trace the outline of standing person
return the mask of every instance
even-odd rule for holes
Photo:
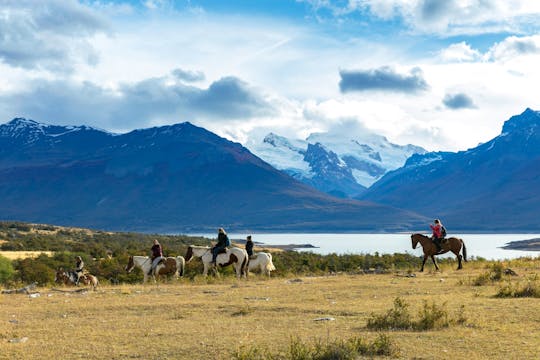
[[[74,270],[75,276],[75,285],[79,286],[79,281],[84,269],[84,263],[81,256],[76,256],[75,258],[76,262],[75,271]]]
[[[253,254],[253,250],[254,244],[252,240],[252,236],[250,235],[248,236],[247,237],[246,243],[245,245],[245,249],[249,257],[251,258]]]
[[[439,219],[434,219],[434,224],[430,224],[430,228],[432,229],[432,239],[437,248],[438,251],[441,251],[442,247],[441,246],[441,242],[445,235],[446,235],[445,232],[444,227]],[[444,236],[443,233],[443,229],[444,231]]]
[[[230,246],[230,241],[224,229],[219,227],[218,232],[218,241],[216,245],[212,248],[212,255],[213,255],[211,263],[215,265],[217,256],[219,252],[225,249],[229,246]]]
[[[152,254],[151,255],[152,264],[149,272],[148,275],[151,275],[154,271],[156,267],[162,259],[163,257],[163,253],[162,248],[157,239],[153,239],[153,245],[151,249]]]

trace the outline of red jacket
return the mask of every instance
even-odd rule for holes
[[[441,229],[441,225],[439,224],[435,225],[435,226],[430,224],[430,226],[433,231],[433,236],[436,238],[441,238],[442,236]]]

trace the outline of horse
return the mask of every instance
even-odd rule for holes
[[[155,283],[157,276],[166,275],[173,275],[176,277],[184,275],[185,261],[181,255],[176,257],[164,257],[162,261],[157,265],[152,274]],[[130,256],[125,270],[129,273],[136,267],[140,268],[144,274],[143,283],[147,282],[152,263],[152,259],[147,256]]]
[[[233,265],[238,279],[243,276],[247,278],[249,257],[245,249],[236,247],[226,248],[226,252],[218,254],[216,261],[216,265],[223,267],[230,265]],[[208,270],[211,267],[212,255],[211,247],[190,245],[188,248],[185,256],[186,262],[190,262],[195,257],[201,258],[204,267],[202,275],[207,276]]]
[[[250,257],[249,262],[248,268],[251,272],[251,270],[260,269],[260,271],[270,277],[270,272],[276,269],[272,261],[272,257],[271,253],[261,252],[257,252],[259,253],[254,253],[252,257]]]
[[[76,274],[71,271],[66,271],[62,268],[59,268],[56,272],[55,279],[55,283],[67,285],[76,285]],[[79,282],[81,282],[85,285],[92,285],[94,292],[99,284],[99,282],[96,276],[86,273],[80,276]]]
[[[443,254],[449,251],[453,252],[456,256],[458,260],[458,270],[462,269],[462,257],[465,262],[467,261],[467,256],[466,247],[464,242],[461,238],[452,237],[442,240],[441,246],[442,248],[440,253],[431,238],[425,235],[416,233],[418,234],[411,234],[412,248],[416,249],[417,244],[420,243],[423,249],[424,254],[422,266],[419,272],[422,272],[426,261],[428,257],[431,257],[436,269],[436,270],[440,270],[433,256]],[[463,256],[459,253],[462,251]]]

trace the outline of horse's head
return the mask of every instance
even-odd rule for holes
[[[418,241],[418,237],[417,235],[419,234],[413,234],[411,235],[412,247],[414,249],[416,249],[417,245],[419,240]]]
[[[134,267],[134,260],[133,256],[129,256],[128,263],[126,267],[125,268],[126,272],[128,272],[128,273],[132,271]]]
[[[193,250],[192,246],[189,246],[186,252],[185,257],[185,262],[189,262],[193,257]]]
[[[67,276],[65,272],[61,266],[60,268],[58,268],[55,274],[55,283],[60,283],[64,282]]]

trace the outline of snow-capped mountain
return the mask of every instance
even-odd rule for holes
[[[358,198],[392,206],[410,209],[434,218],[442,217],[447,226],[462,229],[492,231],[510,230],[516,231],[528,231],[540,229],[538,214],[540,211],[540,115],[540,111],[526,109],[523,113],[512,117],[504,123],[501,134],[489,141],[474,148],[458,152],[439,152],[413,156],[406,162],[405,166],[387,174]]]
[[[425,150],[419,146],[409,145],[402,146],[390,143],[385,137],[366,131],[360,133],[348,134],[327,132],[323,133],[313,133],[304,140],[286,138],[273,133],[269,134],[260,142],[247,145],[252,152],[275,167],[304,182],[322,191],[335,195],[345,197],[353,197],[360,194],[389,171],[401,167],[412,154],[425,154]]]
[[[48,125],[25,119],[14,119],[0,127],[0,219],[117,230],[136,230],[154,232],[205,232],[215,228],[286,231],[370,230],[415,228],[425,217],[406,211],[371,203],[332,197],[294,179],[253,155],[244,147],[187,122],[174,125],[135,130],[125,134],[113,134],[85,126],[67,126]]]

